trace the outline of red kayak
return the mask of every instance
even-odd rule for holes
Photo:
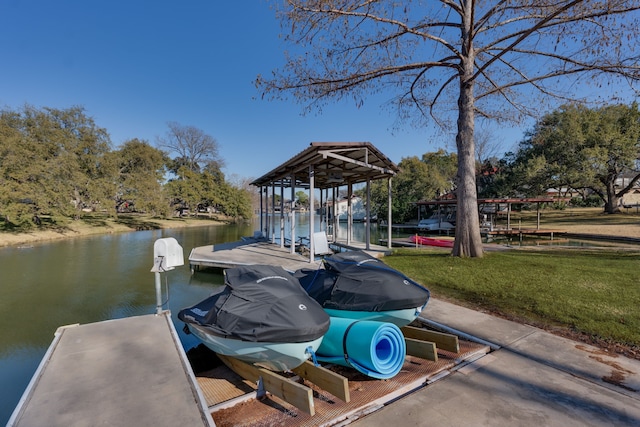
[[[423,245],[452,248],[454,244],[454,240],[448,240],[414,235],[410,237],[410,242],[419,244]]]

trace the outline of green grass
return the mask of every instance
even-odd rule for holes
[[[427,250],[399,249],[385,259],[385,263],[401,271],[429,288],[433,296],[457,301],[496,312],[541,326],[563,326],[589,335],[595,339],[635,346],[640,345],[640,251],[594,250],[580,250],[504,251],[487,253],[483,258],[457,258],[440,251]]]
[[[635,209],[631,209],[620,214],[605,214],[601,208],[569,208],[563,210],[545,209],[541,210],[540,217],[540,224],[542,228],[548,227],[561,229],[567,226],[572,226],[576,225],[597,227],[602,225],[617,226],[639,225],[640,216]],[[537,225],[537,214],[535,210],[523,210],[511,212],[511,224],[513,228],[519,226],[533,228]],[[500,225],[506,226],[506,215],[500,216]]]

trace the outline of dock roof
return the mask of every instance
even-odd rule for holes
[[[272,185],[279,186],[309,188],[310,182],[309,170],[312,165],[314,173],[314,187],[321,189],[329,188],[350,183],[354,184],[394,176],[399,170],[398,166],[369,142],[312,142],[309,147],[251,183],[256,186],[263,186]],[[294,182],[291,177],[295,175]]]

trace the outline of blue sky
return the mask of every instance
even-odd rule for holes
[[[394,161],[442,148],[454,151],[454,138],[428,129],[391,130],[395,121],[394,114],[381,106],[384,97],[370,98],[361,109],[347,102],[326,107],[322,113],[301,116],[302,106],[292,101],[263,101],[253,83],[258,74],[266,75],[283,64],[286,47],[279,37],[280,26],[267,2],[260,0],[225,1],[201,0],[176,1],[158,0],[147,2],[127,0],[0,0],[0,108],[19,109],[26,104],[38,107],[67,108],[81,105],[98,125],[107,129],[115,147],[132,138],[144,139],[153,144],[166,133],[168,120],[197,127],[218,140],[226,176],[258,177],[304,149],[313,141],[369,141]],[[512,129],[498,137],[507,151],[523,136],[522,131]]]

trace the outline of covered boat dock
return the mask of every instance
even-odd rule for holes
[[[549,235],[553,238],[553,234],[564,234],[565,230],[555,230],[541,229],[540,224],[541,213],[540,209],[542,204],[564,202],[570,201],[569,198],[533,197],[529,198],[482,198],[477,200],[478,206],[479,214],[487,213],[490,217],[501,213],[501,206],[506,205],[506,215],[507,223],[506,228],[497,229],[493,225],[493,220],[489,220],[490,225],[481,231],[488,235],[503,235],[512,236],[516,235],[520,236],[525,235]],[[535,229],[512,228],[512,208],[514,204],[536,204],[536,225]],[[436,206],[438,214],[443,210],[447,210],[448,214],[455,215],[455,212],[451,212],[451,209],[455,209],[457,202],[456,198],[438,200],[420,201],[416,203],[420,212],[421,207],[426,206]]]
[[[315,256],[318,252],[317,238],[326,235],[329,244],[348,248],[360,246],[352,239],[353,213],[351,203],[354,185],[366,183],[366,194],[365,241],[362,249],[367,250],[373,249],[370,240],[369,225],[371,218],[371,180],[387,179],[388,199],[387,223],[392,223],[391,207],[392,203],[391,179],[399,170],[396,164],[369,142],[312,142],[309,147],[251,183],[260,188],[260,234],[273,243],[278,240],[281,248],[285,248],[285,210],[289,216],[289,252],[294,254],[296,243],[295,216],[296,212],[293,205],[296,197],[296,189],[308,190],[311,213],[309,227],[309,261],[313,262]],[[347,187],[347,241],[338,241],[336,231],[338,218],[335,214],[335,207],[340,187]],[[320,223],[316,225],[314,216],[317,196],[319,196],[320,216]],[[286,210],[284,204],[285,188],[290,190],[290,205]],[[280,204],[276,207],[276,195],[279,191]],[[388,232],[389,249],[391,246],[391,228]],[[322,209],[326,201],[327,211]],[[275,217],[279,210],[279,219]]]

